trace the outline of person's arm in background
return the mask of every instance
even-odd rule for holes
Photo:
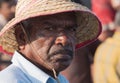
[[[119,54],[120,52],[118,51],[119,53],[114,52],[116,53],[109,55],[112,57],[109,57],[109,61],[107,58],[108,62],[107,60],[105,64],[106,64],[105,72],[105,75],[107,79],[108,82],[111,83],[120,83],[120,79],[118,74],[117,73],[117,68],[116,70],[119,58]],[[118,50],[120,49],[115,49],[115,51]]]
[[[110,0],[111,2],[112,7],[116,10],[120,10],[120,0]]]
[[[114,47],[116,45],[112,46],[113,44],[111,46],[109,46],[110,44],[107,45],[105,44],[102,44],[97,50],[95,54],[95,58],[94,58],[94,61],[95,63],[94,63],[94,83],[120,83],[119,75],[117,74],[116,69],[118,63],[119,55],[120,53],[117,45],[117,49]],[[106,48],[110,48],[110,49],[106,50]],[[113,48],[110,47],[112,46]],[[118,53],[117,53],[118,52]]]

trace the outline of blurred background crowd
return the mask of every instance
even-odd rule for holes
[[[76,50],[76,56],[75,54],[74,59],[71,65],[64,71],[62,73],[70,82],[71,83],[120,83],[120,0],[71,0],[79,4],[85,5],[86,6],[98,16],[102,23],[102,28],[103,26],[102,32],[98,39],[89,45],[88,45],[85,47],[80,48],[77,52]],[[0,30],[2,29],[7,22],[13,18],[14,18],[15,9],[16,3],[17,5],[17,0],[0,0]],[[0,55],[0,70],[4,69],[5,68],[10,64],[11,64],[10,60],[13,57],[1,52]]]

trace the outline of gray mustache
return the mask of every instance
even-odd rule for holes
[[[71,56],[73,59],[73,51],[66,49],[59,49],[59,50],[52,52],[54,53],[49,54],[49,56],[51,56],[59,54],[67,54]]]

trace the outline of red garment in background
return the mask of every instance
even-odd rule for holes
[[[100,19],[102,23],[103,24],[107,24],[114,21],[115,14],[115,10],[113,9],[111,5],[110,0],[91,0],[92,2],[92,10]]]

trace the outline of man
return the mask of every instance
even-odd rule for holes
[[[10,19],[13,12],[14,11],[11,11],[12,6],[16,3],[15,2],[14,0],[0,0],[0,31],[2,29],[9,19]],[[12,2],[11,3],[11,1],[12,1]]]
[[[101,29],[101,24],[97,17],[90,12],[87,8],[70,1],[71,0],[19,0],[17,6],[16,11],[15,18],[10,21],[2,30],[0,33],[0,37],[1,37],[0,43],[2,51],[11,54],[15,51],[15,52],[12,59],[12,64],[7,68],[0,73],[0,82],[3,83],[55,83],[65,83],[69,82],[60,74],[60,72],[68,67],[72,61],[75,50],[75,48],[78,48],[87,44],[96,39],[100,33]]]
[[[109,38],[99,46],[95,54],[94,67],[94,83],[120,83],[120,12],[118,12],[116,17],[115,20],[115,28],[116,30],[113,36],[114,37]]]

